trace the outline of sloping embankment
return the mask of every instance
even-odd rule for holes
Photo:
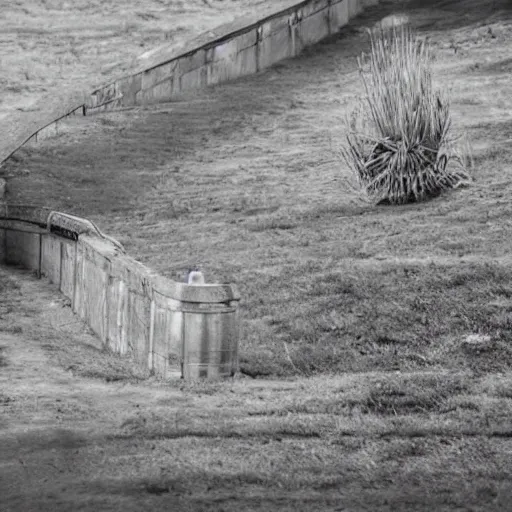
[[[178,48],[163,46],[141,56],[127,76],[122,77],[90,94],[81,89],[45,98],[34,112],[20,113],[5,120],[0,143],[0,165],[25,143],[40,140],[55,133],[60,120],[76,113],[86,114],[87,110],[110,109],[119,107],[169,101],[177,94],[209,85],[216,84],[254,73],[284,59],[298,55],[305,48],[336,32],[367,6],[377,4],[377,0],[290,0],[289,5],[282,3],[270,9],[267,14],[244,17],[206,33]]]

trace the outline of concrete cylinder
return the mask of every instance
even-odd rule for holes
[[[188,380],[206,379],[219,379],[233,376],[238,368],[238,318],[237,303],[233,301],[228,304],[203,304],[189,305],[183,309],[183,377]]]

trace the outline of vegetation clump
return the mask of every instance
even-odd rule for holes
[[[409,28],[403,26],[370,32],[371,50],[369,56],[358,58],[358,65],[365,93],[359,101],[348,122],[347,144],[341,151],[350,168],[355,172],[359,185],[370,201],[375,203],[402,204],[426,199],[437,195],[444,190],[470,183],[468,152],[460,153],[455,146],[455,138],[451,136],[450,102],[447,95],[433,87],[431,66],[432,54],[429,44],[415,36]]]

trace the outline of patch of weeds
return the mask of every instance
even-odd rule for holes
[[[350,435],[346,434],[344,435],[340,435],[338,438],[331,440],[331,444],[343,447],[344,453],[351,452],[356,452],[364,448],[368,440],[363,437],[357,437]]]
[[[457,98],[454,102],[454,104],[465,105],[475,106],[483,104],[482,103],[482,101],[481,101],[476,98],[469,96],[462,96],[464,97]],[[479,63],[474,63],[476,64],[469,65],[468,68],[469,71],[473,71],[478,69],[479,67]]]
[[[290,218],[286,217],[257,217],[254,221],[248,222],[246,225],[247,229],[252,232],[261,232],[269,230],[290,230],[298,227],[298,223],[294,220]]]
[[[385,446],[383,448],[380,457],[382,461],[395,461],[406,458],[415,457],[422,457],[428,454],[429,440],[421,437],[417,438],[411,437],[413,438],[397,439],[389,439]]]
[[[462,263],[455,265],[377,263],[354,268],[349,262],[337,264],[337,269],[316,267],[307,272],[301,267],[296,269],[297,281],[291,276],[286,298],[281,304],[273,299],[271,315],[281,321],[275,325],[265,324],[263,329],[247,333],[244,366],[251,368],[255,352],[272,351],[273,357],[265,357],[264,372],[270,370],[277,375],[288,374],[308,375],[336,371],[400,370],[405,371],[439,365],[483,370],[505,368],[512,362],[512,347],[508,348],[507,341],[512,334],[512,314],[508,305],[496,306],[496,297],[507,297],[512,289],[512,271],[498,263]],[[490,344],[470,358],[461,343],[447,344],[446,340],[461,339],[466,333],[480,333],[500,342]],[[289,348],[286,354],[283,348],[284,343]]]
[[[73,373],[82,376],[80,377],[103,380],[108,383],[124,381],[137,382],[143,381],[147,378],[132,368],[119,368],[117,364],[116,367],[110,365],[106,365],[101,368],[84,368],[80,366],[72,366],[68,368],[73,371]]]
[[[408,340],[400,338],[399,334],[396,335],[398,336],[393,336],[389,334],[381,334],[383,335],[378,334],[375,339],[374,342],[378,345],[387,345],[391,346],[398,345],[406,345]]]
[[[148,483],[145,487],[146,492],[150,494],[160,495],[171,492],[170,491],[169,487],[167,484],[159,483]]]
[[[494,392],[495,396],[499,398],[512,399],[512,382],[507,384],[503,383],[496,386],[496,388]]]
[[[0,393],[0,406],[6,406],[11,404],[15,402],[15,399],[9,396],[2,393]]]
[[[481,408],[480,405],[469,399],[464,399],[460,400],[447,400],[439,410],[439,414],[447,414],[452,412],[461,411],[466,411],[479,412]]]
[[[274,408],[269,408],[261,410],[249,411],[248,416],[284,417],[290,414],[309,415],[344,415],[349,414],[354,403],[360,404],[350,399],[336,397],[328,399],[320,398],[316,398],[307,400],[303,402],[295,402]]]
[[[45,343],[41,345],[49,354],[53,358],[67,371],[71,371],[73,375],[87,378],[103,380],[106,382],[132,381],[139,382],[145,380],[149,377],[150,372],[128,357],[115,354],[107,350],[102,350],[92,346],[77,342],[72,344],[68,338],[63,338],[62,342],[58,339],[52,340],[52,343]]]
[[[510,73],[512,70],[512,58],[506,58],[494,62],[479,64],[481,63],[475,63],[474,65],[470,65],[469,68],[472,72],[478,70],[486,74],[491,74]]]
[[[23,331],[22,327],[14,325],[15,326],[0,326],[0,331],[5,333],[14,334],[21,334]]]
[[[476,167],[483,166],[483,167],[488,166],[492,164],[496,164],[501,165],[505,163],[510,161],[510,148],[504,145],[493,145],[474,153],[474,162]]]
[[[19,290],[20,288],[18,284],[11,278],[7,275],[2,272],[0,272],[0,291],[2,294],[7,292],[11,290]]]
[[[233,474],[213,471],[200,471],[183,475],[170,479],[164,476],[156,482],[148,482],[143,484],[143,489],[150,494],[162,495],[170,492],[174,495],[194,494],[195,488],[199,487],[203,491],[238,489],[248,486],[255,486],[267,488],[272,488],[278,485],[275,477],[255,472],[257,471],[243,470],[240,469]],[[219,461],[219,468],[222,468],[222,462]],[[214,510],[226,510],[221,507]],[[200,507],[196,510],[207,510]]]
[[[278,354],[272,355],[251,350],[240,355],[239,364],[239,370],[241,374],[255,379],[268,377],[272,375],[276,375],[283,376],[288,375],[293,372],[293,370],[283,357]]]
[[[3,354],[3,350],[4,352],[5,348],[6,347],[0,346],[0,367],[5,367],[8,365],[6,357]]]
[[[308,296],[343,295],[349,295],[355,298],[360,297],[362,284],[356,276],[347,276],[340,272],[330,272],[314,279],[310,285],[308,291]]]
[[[362,412],[383,415],[406,415],[422,413],[439,412],[443,407],[447,399],[454,395],[459,394],[467,390],[467,384],[459,377],[455,377],[432,375],[418,375],[385,380],[375,383],[371,388],[367,397],[360,403]]]
[[[223,381],[219,382],[206,380],[190,381],[177,380],[174,385],[179,387],[180,390],[199,395],[200,396],[213,396],[220,393],[224,393],[229,385],[228,381]]]
[[[116,439],[129,439],[136,438],[148,440],[157,440],[191,438],[222,439],[258,439],[282,441],[284,439],[297,439],[320,438],[322,434],[322,425],[315,421],[295,417],[281,418],[255,419],[245,415],[235,416],[226,414],[221,415],[216,411],[206,411],[200,414],[191,415],[184,411],[161,415],[153,412],[142,411],[127,418],[120,426],[121,431],[112,437]]]
[[[512,287],[510,284],[508,285],[501,283],[497,282],[492,289],[492,292],[498,296],[504,297],[508,299],[512,297]]]

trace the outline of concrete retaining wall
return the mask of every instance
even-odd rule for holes
[[[307,46],[315,43],[329,35],[335,33],[368,6],[377,4],[379,0],[290,0],[277,6],[270,5],[268,15],[263,18],[245,17],[206,33],[178,48],[160,47],[140,57],[127,76],[122,77],[96,90],[91,95],[82,91],[63,91],[58,95],[50,94],[29,113],[18,113],[6,119],[0,128],[0,165],[25,143],[32,141],[39,141],[58,133],[59,122],[71,115],[123,107],[169,101],[177,94],[205,86],[219,83],[254,73],[284,59],[298,55]]]
[[[304,0],[300,2],[293,1],[285,8],[281,7],[263,19],[244,18],[220,27],[189,42],[185,48],[172,51],[163,49],[151,56],[151,62],[144,62],[137,71],[95,91],[87,103],[87,109],[94,111],[169,101],[178,94],[210,85],[218,84],[240,77],[253,74],[282,60],[299,55],[307,47],[338,31],[367,6],[377,4],[379,0]]]
[[[119,354],[129,354],[160,376],[193,379],[201,377],[213,378],[231,375],[238,367],[238,292],[232,285],[189,285],[172,281],[156,274],[126,254],[121,244],[101,233],[90,221],[37,207],[1,205],[0,210],[0,262],[7,264],[20,265],[50,279],[70,301],[74,312],[89,325],[107,348]]]

